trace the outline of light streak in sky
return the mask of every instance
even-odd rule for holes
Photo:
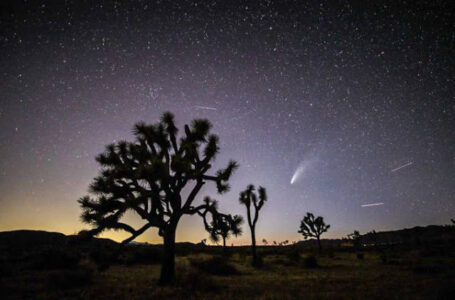
[[[217,109],[217,108],[205,106],[201,106],[195,105],[197,106],[193,106],[197,109],[204,110],[212,110],[216,111]]]
[[[362,203],[361,207],[367,207],[380,206],[385,204],[382,202],[376,202],[378,203],[363,204]]]
[[[394,172],[406,167],[412,165],[413,163],[414,162],[409,162],[405,164],[396,168],[391,170],[391,172]]]

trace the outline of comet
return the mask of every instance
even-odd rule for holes
[[[378,203],[363,204],[362,203],[361,207],[367,207],[380,206],[385,204],[382,202],[376,202]]]
[[[409,162],[405,164],[396,168],[391,170],[391,172],[395,172],[401,169],[409,166],[413,164],[413,162]]]
[[[293,175],[291,179],[290,184],[294,184],[299,177],[301,176],[305,169],[306,164],[301,163],[296,170]]]
[[[312,153],[311,154],[307,156],[307,158],[300,163],[294,173],[291,179],[290,183],[291,185],[295,183],[300,179],[301,179],[308,169],[317,161],[317,157]]]

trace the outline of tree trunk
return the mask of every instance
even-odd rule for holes
[[[257,262],[256,247],[255,230],[255,229],[253,226],[251,229],[252,248],[252,264],[253,266],[257,266]]]
[[[170,226],[164,231],[163,240],[164,244],[163,247],[161,272],[159,282],[160,285],[172,285],[175,280],[175,240],[176,226]]]
[[[226,237],[223,237],[223,251],[225,251],[226,247]]]
[[[322,250],[321,241],[320,242],[320,237],[317,237],[318,245],[319,252],[321,255]]]

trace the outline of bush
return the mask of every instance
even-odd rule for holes
[[[108,269],[110,265],[117,261],[117,257],[115,253],[106,249],[93,249],[89,254],[90,259],[97,265],[98,271],[104,271]]]
[[[319,266],[316,257],[314,255],[310,255],[310,256],[305,257],[303,261],[303,266],[306,268],[317,268]]]
[[[257,255],[256,264],[254,266],[255,268],[259,268],[263,267],[263,257],[261,255]],[[249,258],[248,256],[247,262],[249,265],[253,265],[253,260],[251,256]]]
[[[176,264],[176,270],[177,280],[176,285],[182,289],[185,295],[185,296],[189,297],[196,292],[217,292],[220,290],[220,286],[215,283],[212,278],[203,273],[187,267],[181,264]]]
[[[73,253],[69,253],[66,251],[58,249],[52,249],[52,248],[43,251],[33,264],[34,268],[42,270],[67,269],[71,269],[77,267],[80,259],[77,255]]]
[[[356,256],[358,260],[363,260],[364,258],[364,254],[362,253],[357,253]]]
[[[202,260],[190,259],[190,264],[194,267],[202,271],[212,275],[222,276],[235,275],[239,274],[239,271],[235,267],[228,263],[224,257],[219,256],[215,256],[207,260]]]
[[[151,246],[143,246],[133,245],[126,248],[121,257],[121,262],[128,265],[137,264],[157,264],[161,262],[161,253],[158,249]]]
[[[287,257],[289,261],[294,262],[298,262],[300,259],[300,253],[299,249],[298,249],[294,247],[289,251],[286,253],[286,257]]]
[[[73,270],[66,270],[54,271],[50,273],[48,277],[49,285],[56,288],[61,289],[66,289],[79,287],[87,285],[92,282],[92,270],[85,268],[81,268]]]

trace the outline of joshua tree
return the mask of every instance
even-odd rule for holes
[[[315,218],[313,214],[308,212],[306,216],[305,215],[301,222],[300,229],[298,232],[302,234],[305,239],[313,237],[317,239],[319,252],[321,252],[322,248],[320,240],[320,236],[325,232],[327,232],[330,227],[330,225],[326,225],[324,221],[323,217],[319,216]]]
[[[204,224],[206,229],[209,231],[211,240],[215,242],[218,242],[220,236],[223,241],[223,251],[225,251],[226,245],[226,240],[232,235],[237,236],[242,234],[242,229],[240,226],[243,222],[243,218],[239,215],[232,216],[230,215],[220,215],[220,216],[213,218],[210,224],[206,223]],[[204,216],[205,211],[202,215],[204,222],[206,222],[206,218]],[[210,199],[207,200],[210,201]]]
[[[247,209],[247,219],[249,227],[250,227],[252,243],[252,266],[258,266],[258,260],[256,252],[256,245],[255,230],[256,224],[258,220],[260,210],[264,204],[267,200],[266,190],[263,186],[258,188],[258,195],[254,192],[255,188],[253,185],[248,185],[245,191],[241,192],[239,200],[241,204],[245,205]]]
[[[354,230],[354,232],[350,234],[347,235],[348,239],[353,241],[354,247],[357,250],[359,250],[361,245],[361,236],[359,232],[360,231]]]
[[[376,231],[374,230],[371,231],[366,234],[366,236],[370,237],[371,241],[372,242],[374,247],[376,248],[378,243],[378,236]]]
[[[208,182],[215,182],[219,194],[229,190],[228,180],[237,166],[236,162],[230,161],[226,168],[217,171],[215,175],[208,175],[212,162],[219,150],[217,136],[210,133],[211,123],[206,120],[194,120],[190,126],[184,125],[184,135],[178,140],[178,130],[174,123],[174,116],[170,113],[165,113],[156,125],[147,125],[141,122],[136,124],[133,131],[135,138],[134,142],[120,142],[106,146],[106,152],[99,155],[96,159],[102,168],[100,175],[96,177],[90,187],[90,191],[95,197],[86,196],[78,200],[83,210],[81,217],[83,221],[92,225],[93,229],[88,232],[92,235],[96,235],[106,230],[124,230],[132,235],[121,243],[128,243],[152,227],[156,227],[164,242],[160,284],[170,284],[174,282],[175,253],[175,236],[178,223],[182,216],[198,214],[204,218],[211,218],[213,223],[225,215],[218,212],[215,202],[208,199],[203,203],[196,206],[194,202],[199,191]],[[127,210],[136,213],[144,222],[143,226],[137,229],[121,221]],[[204,220],[204,224],[210,224],[210,220]]]
[[[262,241],[264,245],[268,245],[268,241],[265,239],[262,240]]]

